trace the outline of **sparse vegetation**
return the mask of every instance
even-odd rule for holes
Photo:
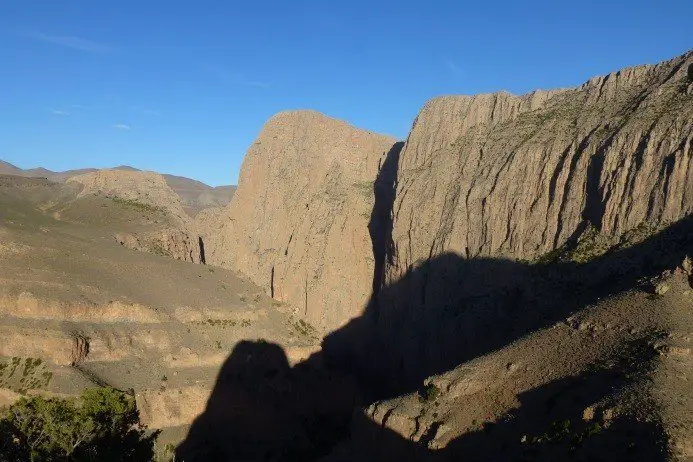
[[[118,196],[114,196],[109,198],[117,204],[127,208],[134,209],[141,212],[148,212],[152,213],[161,212],[165,211],[160,207],[144,203],[134,199],[126,199]]]
[[[433,383],[427,384],[419,390],[419,400],[422,402],[430,402],[434,401],[439,397],[440,393],[440,389]]]
[[[208,326],[226,328],[238,326],[243,327],[248,327],[252,325],[251,320],[247,319],[240,320],[240,321],[228,319],[208,319],[201,321],[196,321],[195,324],[202,326],[206,325]]]
[[[155,241],[149,248],[149,252],[159,256],[171,258],[173,257],[173,253],[165,247],[163,243],[159,241]]]
[[[311,340],[317,340],[319,337],[317,329],[304,320],[302,319],[295,320],[292,316],[289,320],[290,328],[296,333]]]
[[[370,198],[374,196],[374,183],[367,181],[363,181],[359,182],[352,183],[352,187],[361,194],[367,198]]]
[[[590,224],[573,246],[564,245],[545,254],[540,256],[532,261],[519,260],[523,263],[537,265],[547,265],[559,262],[571,262],[579,264],[587,263],[611,251],[629,248],[642,242],[654,235],[666,225],[656,226],[644,223],[626,232],[618,239],[611,239],[603,235],[594,226]]]
[[[596,422],[580,426],[584,427],[580,429],[569,420],[560,420],[552,422],[544,433],[528,440],[530,444],[536,444],[541,445],[545,444],[560,445],[566,445],[570,452],[574,451],[584,443],[589,437],[599,434],[602,430],[602,425]]]
[[[15,461],[95,460],[104,461],[150,461],[153,456],[153,446],[158,433],[147,434],[145,427],[140,424],[139,415],[133,398],[113,388],[94,388],[85,390],[79,398],[74,400],[42,397],[38,396],[22,398],[6,410],[0,423],[0,460]]]
[[[28,390],[44,388],[50,384],[53,374],[50,370],[40,358],[24,358],[14,357],[6,362],[0,362],[0,386],[5,387],[21,394],[25,394]]]

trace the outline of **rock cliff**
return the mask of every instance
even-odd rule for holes
[[[579,88],[515,96],[507,93],[437,98],[426,104],[417,119],[401,155],[394,218],[392,263],[387,270],[387,280],[396,280],[416,262],[451,251],[466,258],[493,256],[533,259],[576,239],[590,224],[607,238],[615,238],[645,223],[657,224],[678,219],[693,211],[693,170],[691,166],[693,127],[693,103],[687,71],[693,59],[693,52],[655,66],[639,66],[589,80]]]
[[[248,152],[242,168],[238,190],[225,215],[216,213],[216,229],[209,232],[212,261],[242,271],[276,299],[292,304],[300,314],[318,326],[333,330],[364,310],[380,287],[394,285],[418,266],[439,256],[453,255],[462,259],[489,258],[534,261],[558,249],[570,249],[589,238],[600,243],[602,252],[632,233],[644,235],[693,212],[693,83],[690,76],[693,52],[682,56],[656,65],[638,66],[593,79],[577,88],[533,92],[520,97],[505,92],[472,96],[445,96],[429,101],[418,116],[401,153],[393,139],[365,132],[313,112],[286,112],[273,117]],[[436,278],[435,271],[381,304],[408,304],[422,292],[419,285]]]
[[[374,186],[379,166],[396,143],[394,139],[360,130],[312,111],[282,112],[269,120],[256,142],[249,149],[241,170],[238,189],[227,211],[228,217],[213,247],[218,250],[208,253],[208,262],[231,267],[247,275],[270,295],[295,307],[300,314],[315,326],[328,327],[342,324],[351,317],[358,315],[371,294],[374,266],[373,249],[368,228],[374,204]]]

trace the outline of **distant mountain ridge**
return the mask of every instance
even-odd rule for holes
[[[194,214],[205,208],[225,206],[229,203],[235,192],[236,186],[228,185],[213,187],[199,181],[185,177],[166,174],[162,174],[167,183],[180,197],[184,207]],[[63,182],[74,176],[97,171],[96,167],[56,172],[43,168],[22,169],[10,163],[0,160],[0,174],[28,177],[41,177],[56,182]],[[125,165],[112,168],[116,170],[137,171],[141,170]]]

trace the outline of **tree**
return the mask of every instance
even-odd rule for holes
[[[36,397],[24,397],[8,408],[5,419],[0,421],[0,450],[5,456],[0,456],[0,462],[12,460],[37,462],[47,460],[75,460],[116,462],[121,461],[150,461],[153,456],[153,446],[158,433],[147,434],[146,429],[139,421],[139,416],[134,399],[115,389],[104,387],[85,390],[78,400]]]

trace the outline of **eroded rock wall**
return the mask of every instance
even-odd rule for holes
[[[693,211],[693,100],[687,93],[687,70],[693,58],[691,53],[659,65],[634,67],[591,80],[575,89],[532,93],[521,97],[505,93],[474,96],[453,96],[434,99],[423,108],[414,125],[400,158],[394,217],[392,264],[387,267],[387,281],[395,281],[415,263],[451,251],[465,258],[492,256],[532,259],[559,247],[582,232],[588,222],[605,235],[614,238],[644,223],[661,223],[677,220]]]
[[[379,167],[397,140],[367,132],[311,111],[282,112],[269,120],[256,142],[250,148],[242,166],[238,189],[228,209],[228,219],[221,230],[217,249],[209,253],[208,263],[224,265],[242,272],[276,299],[290,304],[306,319],[317,327],[332,328],[359,314],[371,294],[374,266],[373,250],[369,228],[374,202],[374,186]]]

